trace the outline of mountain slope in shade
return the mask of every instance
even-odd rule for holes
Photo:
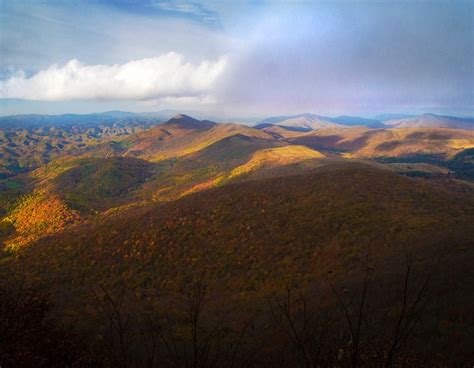
[[[472,244],[474,205],[472,193],[462,197],[385,171],[358,165],[344,165],[321,168],[305,175],[235,184],[195,194],[177,201],[146,208],[136,208],[80,225],[42,240],[20,251],[19,257],[12,257],[1,262],[4,272],[12,272],[17,267],[28,270],[27,279],[48,282],[59,312],[73,319],[81,319],[82,314],[95,302],[90,292],[91,285],[102,285],[110,291],[123,282],[138,299],[127,312],[137,313],[139,304],[158,291],[160,296],[173,292],[197,275],[206,275],[209,283],[209,297],[219,311],[239,319],[242,313],[252,314],[292,275],[298,275],[305,279],[324,275],[329,271],[349,284],[356,276],[365,253],[369,249],[378,273],[374,283],[404,273],[403,262],[398,263],[404,245],[408,246],[417,262],[416,270],[428,267],[442,250],[443,257],[431,284],[434,295],[441,295],[448,303],[437,306],[440,319],[454,319],[466,312],[462,306],[470,305],[472,283],[474,279],[472,264],[474,257]],[[165,298],[159,298],[163,308],[173,308]],[[456,305],[461,309],[454,311],[452,305]]]
[[[447,116],[443,116],[432,114],[425,114],[420,116],[401,119],[384,121],[385,125],[395,128],[444,128],[457,129],[474,130],[474,118],[460,118]]]
[[[311,129],[299,128],[290,127],[272,124],[267,123],[263,123],[253,127],[255,128],[264,131],[272,136],[276,139],[282,139],[296,137],[300,136],[304,133],[311,131]]]
[[[181,127],[185,129],[194,129],[205,130],[214,127],[217,123],[207,120],[198,120],[187,115],[183,114],[178,114],[173,117],[166,122],[166,127],[170,127],[174,125]]]
[[[266,123],[261,123],[254,126],[252,127],[256,129],[268,131],[268,130],[277,128],[295,132],[307,132],[313,130],[309,128],[300,127],[296,127]]]
[[[131,157],[112,157],[110,158],[92,158],[80,160],[74,167],[59,174],[51,183],[53,187],[52,191],[62,197],[69,206],[75,209],[84,211],[101,210],[124,203],[130,202],[132,198],[127,198],[133,190],[137,188],[153,175],[155,169],[155,165],[149,162],[139,159]]]

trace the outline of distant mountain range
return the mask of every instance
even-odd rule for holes
[[[98,157],[121,156],[131,156],[155,162],[174,157],[181,157],[200,151],[213,144],[233,136],[241,136],[260,140],[251,142],[257,147],[267,149],[283,144],[294,144],[353,157],[395,157],[418,153],[446,155],[450,157],[461,150],[472,147],[473,120],[440,116],[428,114],[417,117],[387,120],[383,123],[373,119],[345,116],[332,118],[309,114],[268,118],[253,127],[235,123],[218,123],[208,120],[199,120],[184,114],[178,114],[166,121],[159,117],[172,112],[138,113],[111,111],[106,113],[82,115],[19,115],[0,118],[0,178],[7,177],[32,170],[60,157],[91,155]],[[232,145],[241,144],[247,147],[249,143],[236,138],[231,141]],[[231,155],[238,156],[237,148]]]
[[[79,114],[45,115],[35,114],[13,115],[0,117],[0,128],[18,128],[29,129],[48,126],[60,127],[64,128],[73,126],[88,127],[94,127],[98,125],[113,125],[117,126],[130,125],[151,125],[165,121],[169,118],[171,113],[166,111],[160,112],[138,113],[119,111],[110,111],[101,113]]]
[[[407,167],[393,166],[395,170],[421,171],[431,176],[433,171],[446,173],[450,170],[458,178],[472,180],[474,173],[470,161],[474,145],[474,130],[419,127],[398,129],[343,125],[361,123],[375,124],[373,120],[362,120],[356,117],[338,117],[339,124],[315,115],[305,114],[295,117],[270,118],[254,127],[233,123],[218,123],[208,120],[199,120],[184,114],[179,114],[166,121],[135,126],[138,114],[122,112],[111,112],[82,116],[62,114],[61,118],[73,117],[71,121],[85,122],[85,117],[90,116],[105,121],[117,121],[124,126],[86,128],[86,126],[19,128],[0,128],[0,189],[35,187],[39,190],[51,190],[76,208],[91,210],[107,209],[129,201],[128,191],[135,190],[143,200],[161,200],[179,197],[188,193],[229,182],[302,172],[309,168],[332,162],[351,160],[387,161],[387,165],[412,162],[425,164]],[[79,194],[73,189],[78,186],[82,188]],[[436,119],[439,122],[460,120]],[[64,171],[70,174],[55,178]],[[5,197],[14,198],[12,192]]]
[[[418,116],[395,114],[388,114],[380,115],[373,119],[364,118],[355,116],[346,116],[330,117],[306,113],[302,114],[272,117],[262,120],[254,126],[258,129],[269,128],[270,125],[277,125],[292,130],[299,130],[308,131],[321,129],[331,127],[365,126],[371,128],[413,128],[417,127],[436,128],[465,129],[470,130],[474,129],[474,118],[462,118],[429,114],[425,114]]]
[[[410,117],[399,119],[395,119],[384,121],[384,125],[395,128],[435,128],[435,127],[439,128],[462,129],[470,130],[474,129],[474,118],[461,118],[446,116],[441,116],[433,114],[424,114],[420,116]]]
[[[257,129],[264,129],[274,125],[279,126],[291,131],[309,131],[332,127],[365,126],[371,128],[405,128],[416,127],[462,129],[470,130],[474,129],[474,118],[465,118],[437,115],[429,113],[417,116],[404,114],[384,114],[371,118],[343,115],[336,117],[332,117],[308,113],[270,117],[257,122],[253,127]],[[31,129],[42,127],[56,127],[67,128],[71,127],[92,128],[99,125],[115,127],[134,126],[146,127],[162,123],[179,114],[176,110],[164,110],[156,112],[146,112],[136,113],[115,110],[101,113],[80,114],[45,115],[37,114],[14,115],[0,117],[0,129],[12,128]]]

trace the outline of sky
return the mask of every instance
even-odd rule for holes
[[[28,113],[86,113],[112,110],[141,111],[157,111],[169,109],[185,112],[192,111],[211,116],[247,118],[310,112],[325,115],[357,115],[370,117],[383,113],[433,113],[462,116],[474,116],[474,1],[397,1],[334,0],[330,1],[269,1],[73,0],[0,0],[0,115]]]

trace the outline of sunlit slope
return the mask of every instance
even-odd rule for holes
[[[3,234],[0,233],[0,241],[4,241],[4,246],[9,250],[16,250],[27,245],[36,240],[62,230],[66,227],[80,221],[81,217],[79,213],[68,206],[63,199],[58,196],[43,190],[38,189],[32,193],[21,197],[11,212],[0,221],[0,225],[3,229]]]
[[[283,147],[264,149],[258,151],[253,155],[249,161],[244,164],[233,169],[229,176],[230,180],[239,177],[246,177],[251,175],[263,177],[272,170],[281,167],[298,163],[306,163],[308,168],[317,166],[314,159],[320,159],[325,158],[325,155],[317,151],[307,148],[309,147],[294,145],[291,145]]]
[[[191,192],[207,189],[218,185],[222,185],[232,170],[250,160],[253,154],[258,151],[263,149],[282,146],[287,143],[236,134],[222,139],[198,151],[180,157],[162,161],[158,165],[159,169],[159,173],[155,176],[154,180],[147,183],[144,190],[151,190],[153,200],[172,200]]]
[[[62,230],[66,227],[107,209],[135,202],[141,199],[133,192],[138,188],[153,174],[155,169],[154,164],[135,158],[125,157],[104,158],[93,158],[77,159],[61,162],[64,166],[54,162],[50,164],[49,170],[41,169],[33,173],[36,177],[25,179],[32,188],[31,192],[18,196],[10,205],[1,221],[5,229],[1,235],[7,248],[12,249],[28,245],[32,241]]]
[[[230,183],[234,181],[251,180],[258,178],[287,175],[305,171],[311,168],[321,165],[321,159],[326,157],[318,152],[303,146],[290,146],[286,142],[266,140],[237,134],[223,139],[197,152],[172,160],[161,162],[162,169],[154,181],[150,181],[146,186],[156,188],[152,198],[156,200],[170,200],[195,192]]]
[[[303,172],[315,167],[328,163],[323,154],[303,146],[289,145],[285,142],[263,140],[238,134],[224,139],[213,144],[202,150],[168,163],[161,173],[157,176],[156,187],[157,189],[154,194],[154,200],[164,200],[175,199],[183,195],[231,183],[235,181],[252,180],[269,177],[290,175]],[[149,186],[154,184],[150,181]]]

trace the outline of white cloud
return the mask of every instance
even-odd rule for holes
[[[157,108],[175,108],[192,107],[210,105],[216,105],[217,101],[214,95],[210,95],[192,96],[181,96],[177,97],[173,96],[169,96],[157,99],[149,100],[142,101],[138,102],[139,106],[143,106]]]
[[[215,61],[206,60],[196,64],[186,62],[181,54],[170,52],[157,57],[143,59],[131,61],[121,65],[85,65],[74,59],[63,66],[54,65],[30,77],[26,76],[23,71],[4,81],[0,81],[0,98],[11,98],[44,101],[89,100],[144,100],[171,97],[175,98],[205,96],[211,92],[217,80],[226,67],[226,58],[222,57]]]

